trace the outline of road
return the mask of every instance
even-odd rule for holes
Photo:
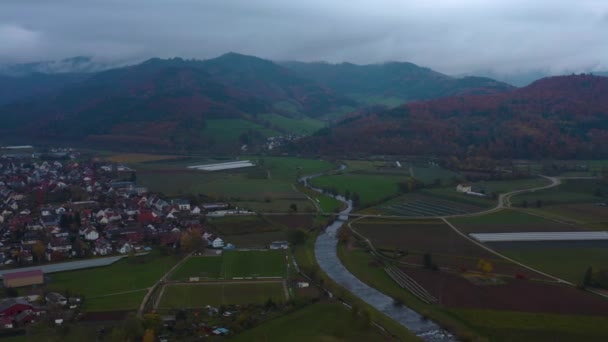
[[[155,306],[162,296],[162,292],[164,291],[164,284],[166,280],[173,272],[176,269],[192,256],[194,252],[191,252],[181,260],[177,263],[169,270],[152,286],[148,290],[138,309],[137,316],[141,318],[145,309],[146,305],[150,299],[151,296],[154,292],[157,287],[162,285],[163,287],[161,292],[156,301]]]

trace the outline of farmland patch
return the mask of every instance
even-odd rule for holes
[[[270,298],[276,303],[281,303],[285,301],[284,291],[282,282],[255,282],[254,281],[239,283],[208,283],[168,285],[165,290],[159,306],[160,309],[194,308],[200,308],[210,305],[216,307],[223,305],[243,304],[263,304]]]

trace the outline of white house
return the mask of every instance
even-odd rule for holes
[[[127,242],[125,242],[118,250],[120,254],[125,254],[130,253],[133,248],[133,246]]]
[[[89,228],[84,232],[84,236],[86,240],[90,241],[94,241],[98,239],[99,238],[99,234],[95,228]]]
[[[271,241],[270,248],[271,250],[288,249],[289,247],[289,243],[286,241],[273,241],[272,243]]]
[[[221,238],[217,237],[212,242],[212,247],[215,248],[220,248],[224,247],[224,242]]]
[[[174,204],[178,206],[176,207],[181,211],[189,211],[192,209],[188,200],[180,199],[178,199],[173,201]]]
[[[463,184],[458,184],[456,188],[457,192],[467,193],[472,191],[472,184],[468,183],[461,183]]]
[[[111,245],[106,239],[102,238],[95,241],[95,253],[99,255],[107,255],[112,253],[112,249]]]
[[[201,209],[197,206],[195,206],[191,211],[191,213],[195,215],[199,215],[201,213]]]

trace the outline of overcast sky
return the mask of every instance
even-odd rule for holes
[[[444,72],[454,74],[485,69],[500,72],[509,72],[541,69],[556,72],[573,72],[597,70],[608,70],[608,0],[281,0],[0,0],[0,63],[46,60],[82,55],[112,60],[135,60],[153,57],[181,57],[206,59],[231,51],[277,60],[289,60],[370,63],[388,61],[408,61]]]

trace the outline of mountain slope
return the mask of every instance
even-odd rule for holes
[[[304,139],[292,147],[300,152],[342,155],[375,154],[462,156],[487,156],[498,158],[608,158],[608,96],[608,78],[587,75],[546,78],[513,92],[479,96],[457,96],[423,102],[410,103],[395,109],[347,119],[333,128],[320,131],[315,136]]]
[[[334,64],[320,63],[284,62],[282,65],[293,70],[302,76],[310,78],[336,91],[368,104],[386,104],[391,105],[418,100],[425,100],[454,95],[471,94],[483,94],[498,93],[511,90],[512,86],[488,78],[476,77],[454,78],[411,63],[393,62],[381,64],[359,65],[348,63]]]
[[[0,105],[33,97],[45,95],[57,91],[86,79],[90,75],[84,74],[75,74],[73,73],[52,75],[39,73],[17,76],[10,76],[0,75]]]
[[[115,141],[119,144],[126,142],[138,143],[165,149],[191,149],[224,152],[237,150],[243,143],[260,143],[267,136],[286,132],[281,125],[274,127],[267,119],[269,114],[284,116],[294,120],[319,117],[341,105],[354,105],[353,101],[339,96],[271,62],[248,56],[229,54],[207,61],[165,60],[153,59],[138,65],[101,72],[62,90],[33,100],[25,100],[0,107],[0,114],[6,124],[0,131],[4,136],[53,141],[94,141],[106,144]],[[211,128],[219,125],[223,127],[235,127],[227,139],[218,140]],[[277,109],[277,104],[291,104],[290,110]],[[233,120],[219,123],[211,120]]]

